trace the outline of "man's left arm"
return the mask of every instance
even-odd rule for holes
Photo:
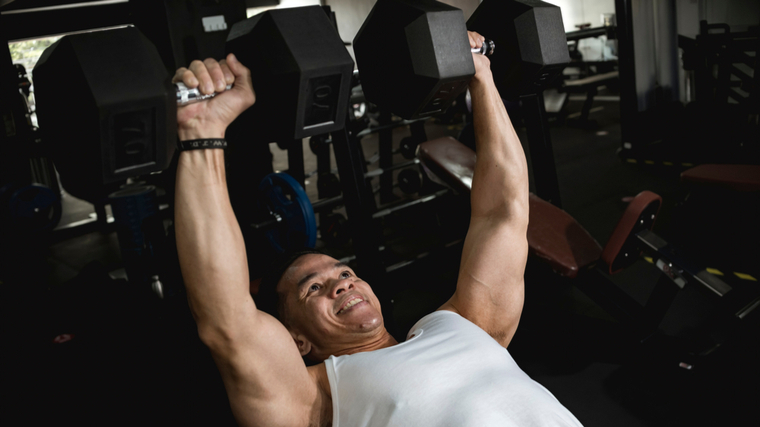
[[[455,295],[439,309],[454,311],[481,327],[505,347],[509,344],[517,328],[522,310],[524,298],[524,274],[528,251],[527,234],[529,207],[528,170],[524,152],[494,83],[487,58],[481,55],[474,55],[476,74],[470,85],[472,99],[477,157],[471,192],[471,219],[464,245]],[[475,33],[469,33],[472,47],[479,47],[483,38]]]

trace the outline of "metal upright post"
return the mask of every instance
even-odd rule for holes
[[[347,213],[351,231],[353,248],[360,273],[364,276],[378,278],[383,276],[385,270],[380,255],[380,244],[379,233],[373,220],[372,215],[376,209],[374,194],[368,186],[364,177],[364,159],[359,146],[359,142],[350,136],[348,130],[344,129],[332,133],[333,148],[339,172],[344,202]]]
[[[288,173],[300,183],[302,187],[305,187],[304,155],[302,140],[298,139],[291,141],[287,148],[288,158]]]
[[[561,208],[561,202],[556,167],[547,120],[544,102],[543,93],[521,96],[523,114],[527,130],[530,155],[537,196]]]
[[[633,22],[631,6],[632,0],[615,0],[616,24],[618,47],[618,62],[620,86],[620,115],[623,156],[630,152],[639,141],[637,126],[639,112],[636,85],[636,68],[634,53],[633,30]]]
[[[384,170],[390,168],[393,164],[393,130],[390,126],[385,129],[381,129],[378,133],[379,142],[378,146],[379,158],[379,167]],[[393,174],[388,173],[380,175],[380,204],[390,203],[394,199],[393,190]],[[391,113],[387,112],[380,112],[379,125],[382,127],[391,124]]]

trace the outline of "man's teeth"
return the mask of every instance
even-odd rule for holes
[[[364,300],[358,298],[349,302],[344,308],[339,311],[339,313],[341,313],[346,310],[347,310],[358,303],[363,301]]]

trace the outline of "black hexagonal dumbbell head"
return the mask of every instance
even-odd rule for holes
[[[49,148],[65,189],[77,197],[90,200],[99,198],[113,190],[106,188],[109,184],[116,185],[127,178],[163,170],[169,166],[176,144],[176,95],[168,73],[153,44],[134,27],[65,36],[46,49],[33,71],[38,118],[45,142]]]
[[[559,75],[570,60],[560,7],[538,0],[484,0],[467,21],[467,28],[493,40],[496,46],[495,54],[490,57],[494,79],[502,97],[514,100],[520,96],[540,92]]]
[[[406,119],[425,117],[444,111],[466,87],[475,72],[462,11],[449,5],[430,0],[378,0],[354,39],[354,50],[364,92],[367,100]]]
[[[238,59],[251,70],[256,99],[256,103],[241,118],[256,136],[267,137],[270,141],[298,139],[343,129],[346,118],[354,63],[333,25],[324,10],[319,5],[266,11],[234,25],[228,37],[226,50],[235,54]]]

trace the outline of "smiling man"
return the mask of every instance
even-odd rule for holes
[[[380,304],[369,285],[344,264],[314,251],[296,254],[261,283],[276,293],[279,320],[258,309],[250,297],[244,241],[228,199],[222,149],[226,126],[255,101],[249,71],[231,55],[225,61],[194,61],[188,69],[179,69],[174,78],[205,93],[223,92],[226,85],[235,82],[234,87],[207,102],[181,108],[178,115],[180,141],[184,149],[179,158],[175,201],[177,244],[189,301],[202,341],[209,347],[222,376],[235,417],[242,426],[481,426],[579,426],[579,421],[544,388],[530,378],[516,365],[506,348],[516,331],[523,305],[528,221],[528,176],[524,153],[493,81],[487,57],[474,55],[476,74],[470,85],[478,154],[471,192],[471,221],[464,244],[456,290],[450,301],[415,324],[403,343],[397,343],[384,326]],[[484,39],[476,33],[469,33],[471,47],[480,47]],[[306,367],[301,355],[320,363]]]

